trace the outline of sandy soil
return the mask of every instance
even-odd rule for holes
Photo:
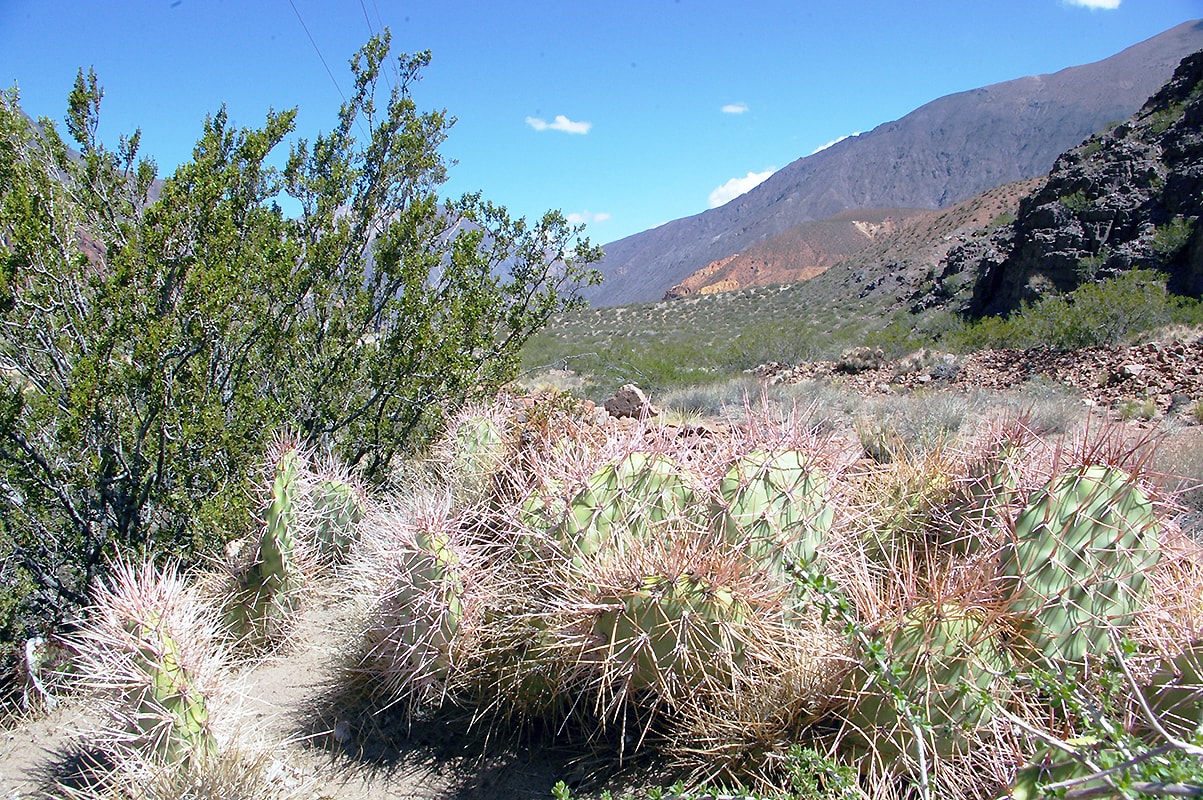
[[[477,798],[550,798],[550,788],[560,779],[576,781],[589,766],[586,751],[551,750],[539,744],[487,741],[464,716],[408,723],[394,713],[367,710],[358,699],[339,692],[334,678],[340,659],[340,641],[350,612],[335,599],[316,599],[299,620],[293,647],[286,653],[257,662],[238,677],[237,687],[250,736],[270,752],[281,788],[299,789],[304,797],[346,800],[473,800]],[[48,796],[55,780],[72,775],[78,751],[96,722],[85,707],[67,700],[51,711],[29,716],[0,733],[0,800]],[[587,759],[574,769],[573,762]]]

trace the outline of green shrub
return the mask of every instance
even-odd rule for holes
[[[1155,402],[1150,398],[1146,398],[1138,400],[1135,399],[1123,401],[1118,408],[1118,412],[1121,418],[1125,420],[1150,420],[1156,415],[1157,409]]]
[[[1064,195],[1059,198],[1059,202],[1069,210],[1076,213],[1086,209],[1090,206],[1093,201],[1087,196],[1084,190],[1079,189],[1071,193]]]
[[[1130,339],[1138,333],[1174,322],[1192,319],[1198,312],[1198,302],[1172,295],[1167,291],[1164,274],[1147,270],[1132,270],[1104,281],[1085,283],[1070,294],[1047,296],[1035,304],[1026,305],[1009,318],[986,317],[958,330],[947,332],[943,345],[961,351],[992,347],[1047,347],[1066,350],[1102,345],[1115,345]]]
[[[1197,218],[1191,218],[1176,216],[1169,222],[1155,228],[1152,243],[1152,247],[1155,253],[1167,260],[1172,259],[1188,242],[1193,233]]]
[[[444,414],[475,395],[490,394],[516,374],[520,346],[555,313],[573,306],[599,252],[556,212],[530,225],[476,195],[445,201],[435,193],[446,177],[440,147],[453,120],[445,111],[419,112],[409,92],[430,54],[400,58],[389,90],[376,89],[389,50],[388,34],[373,38],[352,62],[356,88],[329,134],[293,143],[282,171],[269,166],[274,152],[293,131],[295,111],[270,112],[262,129],[236,129],[223,110],[206,120],[192,159],[157,185],[154,162],[139,157],[137,132],[109,151],[96,137],[101,91],[94,74],[80,73],[70,97],[66,128],[82,150],[72,154],[49,119],[34,125],[20,111],[16,89],[0,95],[0,347],[6,380],[0,382],[0,529],[8,547],[0,574],[5,607],[20,593],[22,623],[4,633],[18,639],[35,619],[61,618],[82,604],[111,559],[175,555],[191,560],[248,528],[246,481],[276,430],[291,429],[311,444],[332,450],[369,483],[387,480],[395,457],[411,453],[436,431]],[[287,219],[274,199],[283,192],[300,204],[299,216]],[[78,245],[81,235],[95,246],[89,255]]]

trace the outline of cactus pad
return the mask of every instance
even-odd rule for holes
[[[754,450],[732,466],[719,484],[719,493],[724,504],[714,516],[725,539],[735,545],[745,548],[748,555],[758,563],[779,568],[787,561],[806,565],[816,560],[819,545],[831,530],[834,511],[827,498],[828,480],[814,469],[806,455],[797,451],[770,452]]]
[[[1131,624],[1147,584],[1146,573],[1156,565],[1160,557],[1158,525],[1151,501],[1126,472],[1112,467],[1096,465],[1080,468],[1056,477],[1032,499],[1016,520],[1014,540],[1003,550],[1001,568],[1004,585],[1011,593],[1011,609],[1020,617],[1027,643],[1038,658],[1075,664],[1109,647],[1108,630]]]
[[[625,540],[627,534],[636,538],[644,537],[659,523],[679,517],[687,512],[693,503],[694,493],[676,464],[666,457],[636,452],[603,467],[591,476],[587,485],[573,499],[561,530],[561,536],[572,549],[585,558],[594,556],[609,543]]]
[[[975,612],[946,604],[938,609],[928,606],[911,611],[883,640],[888,661],[892,667],[900,690],[924,728],[930,728],[926,746],[945,757],[969,751],[975,743],[969,738],[990,720],[990,709],[980,701],[983,693],[998,690],[997,676],[1006,671],[1007,662],[989,625]],[[885,676],[872,679],[859,669],[851,674],[858,686],[848,724],[873,743],[879,755],[888,761],[914,752],[913,731],[902,714]]]

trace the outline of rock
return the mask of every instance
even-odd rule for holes
[[[969,317],[1009,313],[1052,292],[1069,293],[1085,282],[1111,278],[1135,268],[1165,271],[1170,292],[1197,297],[1203,294],[1203,225],[1199,224],[1199,198],[1203,188],[1203,148],[1198,126],[1203,112],[1203,51],[1184,58],[1171,80],[1124,124],[1096,135],[1059,157],[1042,186],[1023,200],[1015,220],[993,232],[987,245],[964,246],[949,253],[945,271],[977,276],[969,309]]]
[[[1146,369],[1144,365],[1135,363],[1129,363],[1122,366],[1122,374],[1128,377],[1133,377],[1141,375]]]
[[[619,389],[614,396],[604,402],[604,408],[611,416],[619,418],[645,419],[658,416],[660,411],[640,388],[633,384],[626,384]]]

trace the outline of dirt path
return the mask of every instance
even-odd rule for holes
[[[341,690],[335,678],[350,614],[344,602],[327,598],[314,600],[299,618],[292,645],[285,653],[260,660],[238,676],[236,686],[250,739],[270,752],[276,780],[289,789],[300,789],[302,797],[344,800],[474,800],[478,798],[549,798],[552,785],[568,774],[563,754],[540,749],[488,744],[463,718],[408,725],[394,713],[369,711],[360,699]],[[55,775],[68,768],[72,744],[94,726],[94,720],[80,704],[66,701],[50,712],[30,717],[0,732],[0,800],[45,797]]]

